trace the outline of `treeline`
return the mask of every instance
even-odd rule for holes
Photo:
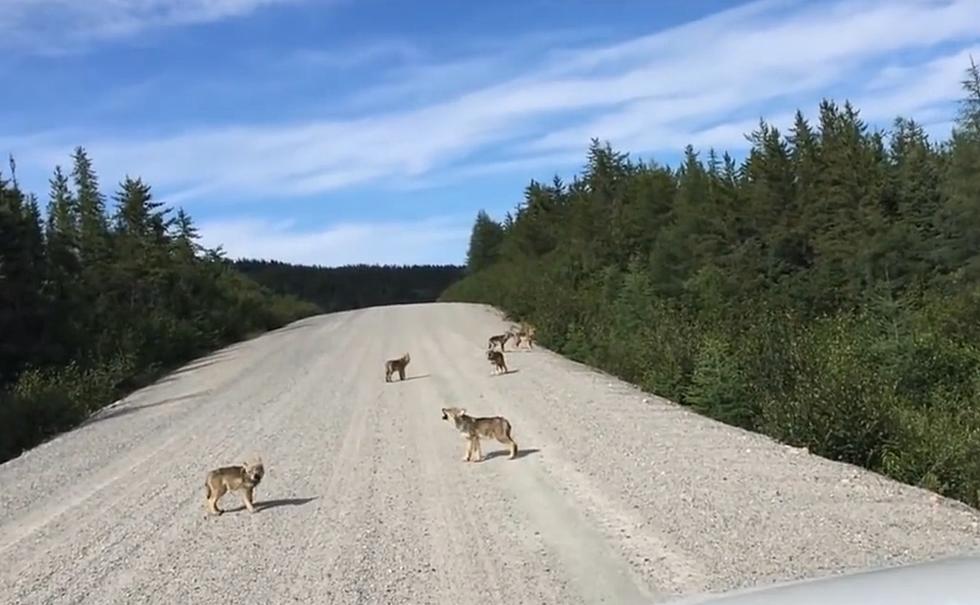
[[[974,64],[963,83],[966,93],[951,139],[937,145],[914,120],[897,119],[888,133],[870,130],[852,105],[823,101],[814,124],[799,113],[787,134],[764,122],[751,135],[751,150],[742,163],[711,151],[702,158],[689,147],[677,169],[635,160],[593,140],[583,172],[570,183],[529,184],[522,203],[499,224],[481,211],[472,232],[467,277],[445,291],[443,300],[486,302],[538,325],[541,341],[563,354],[604,369],[720,420],[766,434],[830,458],[851,462],[974,505],[980,505],[980,111],[980,74]]]
[[[100,190],[97,176],[84,149],[75,149],[70,175],[57,168],[51,178],[45,217],[35,195],[24,193],[17,184],[14,161],[8,176],[0,175],[0,461],[6,460],[54,434],[80,423],[88,414],[179,363],[209,350],[319,311],[314,305],[289,297],[276,295],[234,270],[222,257],[222,251],[201,248],[193,221],[183,210],[163,207],[143,180],[126,177],[109,201]]]
[[[276,292],[293,295],[316,304],[326,312],[332,312],[381,305],[432,302],[451,284],[463,277],[464,267],[449,265],[423,265],[401,266],[355,265],[331,267],[297,265],[275,261],[242,259],[235,261],[234,266],[241,272]]]

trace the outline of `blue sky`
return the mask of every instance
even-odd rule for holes
[[[685,144],[740,153],[759,117],[785,127],[798,107],[812,117],[821,98],[851,99],[869,122],[886,128],[897,114],[917,118],[939,139],[948,136],[970,54],[980,61],[980,0],[765,0],[754,2],[711,0],[497,0],[493,2],[368,0],[2,0],[0,14],[0,70],[7,89],[0,118],[0,151],[14,153],[21,183],[45,199],[49,174],[78,144],[88,148],[107,194],[125,174],[143,176],[162,200],[185,207],[197,220],[207,245],[223,244],[230,255],[332,265],[354,262],[462,262],[473,217],[481,207],[498,217],[517,203],[527,182],[577,173],[591,136],[638,157],[672,163]]]

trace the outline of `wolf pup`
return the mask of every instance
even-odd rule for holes
[[[399,380],[405,381],[405,369],[410,361],[410,354],[406,352],[401,358],[388,360],[385,363],[385,382],[392,382],[392,375],[397,371],[399,376]]]
[[[210,513],[219,515],[225,512],[217,506],[218,500],[229,491],[241,490],[245,507],[252,513],[256,512],[253,502],[255,488],[259,485],[264,475],[264,467],[261,459],[251,464],[247,462],[237,466],[227,466],[211,470],[207,473],[205,485],[207,490],[207,505]]]
[[[506,333],[500,334],[492,336],[488,339],[488,349],[492,350],[495,345],[499,345],[501,351],[505,351],[505,343],[513,336],[508,332]]]
[[[492,373],[497,374],[501,372],[506,373],[508,372],[503,353],[501,351],[491,350],[487,350],[487,357],[493,367]]]
[[[515,342],[515,348],[521,348],[522,341],[526,343],[526,348],[529,350],[533,349],[533,343],[535,336],[535,328],[526,322],[522,321],[520,326],[512,326],[511,330],[512,336]]]
[[[518,446],[511,436],[511,425],[507,419],[499,416],[474,418],[466,414],[464,409],[456,407],[442,408],[442,419],[452,422],[457,429],[467,441],[467,451],[463,461],[472,461],[477,462],[482,460],[482,451],[480,445],[480,437],[493,438],[502,443],[509,446],[510,453],[509,458],[514,460],[518,451]]]

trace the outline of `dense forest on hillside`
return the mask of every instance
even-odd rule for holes
[[[853,106],[824,100],[813,123],[800,114],[786,134],[763,121],[750,136],[751,151],[742,163],[710,151],[702,157],[689,147],[677,168],[637,161],[594,140],[584,170],[570,182],[530,183],[519,206],[498,223],[481,211],[473,227],[467,277],[446,290],[443,300],[487,302],[538,326],[541,341],[559,352],[604,369],[720,420],[761,432],[828,457],[857,464],[980,506],[980,105],[980,74],[973,64],[963,84],[966,93],[951,138],[937,145],[914,120],[897,119],[887,133],[869,129]]]
[[[242,259],[235,261],[234,268],[276,292],[293,295],[316,304],[327,313],[379,305],[432,302],[450,285],[462,277],[465,267],[446,265],[381,266],[371,265],[356,265],[329,267],[297,265],[275,261]]]
[[[18,188],[13,159],[9,176],[0,175],[0,462],[58,432],[76,425],[94,410],[111,402],[120,394],[155,377],[161,371],[201,353],[319,311],[313,304],[274,294],[233,269],[218,250],[202,249],[192,220],[184,211],[163,207],[143,180],[127,178],[116,188],[110,209],[85,149],[76,148],[70,175],[56,168],[50,182],[50,193],[44,218],[37,198]]]

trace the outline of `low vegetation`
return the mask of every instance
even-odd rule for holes
[[[751,137],[751,150],[741,163],[712,151],[702,158],[689,146],[677,168],[632,159],[594,140],[583,172],[571,182],[530,183],[519,206],[499,223],[481,211],[472,230],[466,277],[443,292],[442,300],[486,302],[537,325],[540,340],[563,354],[604,369],[708,415],[834,459],[854,463],[977,506],[980,499],[980,71],[972,64],[963,83],[966,95],[950,139],[937,145],[914,120],[897,119],[888,133],[870,130],[852,105],[823,101],[814,124],[799,113],[787,134],[762,121]]]

